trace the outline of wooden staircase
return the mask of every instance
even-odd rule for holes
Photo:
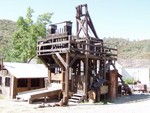
[[[82,103],[80,102],[84,101],[85,95],[84,95],[80,93],[75,93],[77,94],[73,94],[73,95],[69,100],[69,104],[73,104]]]

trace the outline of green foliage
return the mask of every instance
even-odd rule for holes
[[[52,15],[54,14],[52,13],[45,13],[40,15],[39,14],[37,21],[37,23],[45,26],[52,21],[50,21]]]
[[[44,26],[48,23],[50,23],[50,19],[52,15],[52,13],[47,13],[43,14],[44,16],[39,15],[37,22],[34,23],[32,19],[32,15],[34,12],[34,10],[29,7],[27,10],[27,13],[25,18],[21,17],[19,17],[16,23],[17,27],[17,29],[15,33],[13,34],[12,43],[12,48],[10,54],[8,55],[12,57],[11,58],[10,60],[14,62],[26,62],[32,57],[36,55],[36,46],[38,37],[45,37],[46,35],[46,26]]]
[[[8,59],[7,54],[11,48],[10,44],[12,36],[12,35],[15,31],[16,30],[16,26],[15,22],[8,20],[0,20],[0,54],[4,56],[3,57],[6,59],[4,60]]]
[[[134,84],[135,80],[132,78],[127,78],[124,80],[125,84]]]

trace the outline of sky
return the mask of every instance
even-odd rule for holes
[[[123,38],[131,40],[137,40],[150,39],[150,0],[0,0],[0,19],[6,19],[10,20],[17,21],[18,17],[21,16],[25,17],[27,8],[30,7],[35,11],[33,15],[33,19],[36,20],[37,16],[39,15],[47,12],[54,13],[51,20],[53,24],[54,23],[61,22],[67,20],[71,20],[73,23],[73,30],[75,30],[76,25],[75,18],[76,12],[75,8],[77,5],[84,4],[86,3],[88,6],[88,10],[92,19],[94,25],[99,38],[110,37]]]

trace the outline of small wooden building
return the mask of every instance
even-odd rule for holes
[[[7,98],[11,99],[16,97],[17,93],[24,91],[26,91],[41,88],[45,87],[45,78],[47,78],[48,74],[48,70],[44,65],[40,64],[36,64],[20,63],[5,63],[3,64],[3,68],[4,69],[0,70],[0,94]]]

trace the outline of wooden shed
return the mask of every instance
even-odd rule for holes
[[[11,99],[16,97],[17,93],[24,91],[28,91],[30,90],[37,89],[45,87],[45,78],[47,78],[48,74],[48,70],[44,65],[40,64],[36,64],[20,63],[6,63],[2,64],[4,65],[2,70],[0,70],[0,94],[7,98]]]

